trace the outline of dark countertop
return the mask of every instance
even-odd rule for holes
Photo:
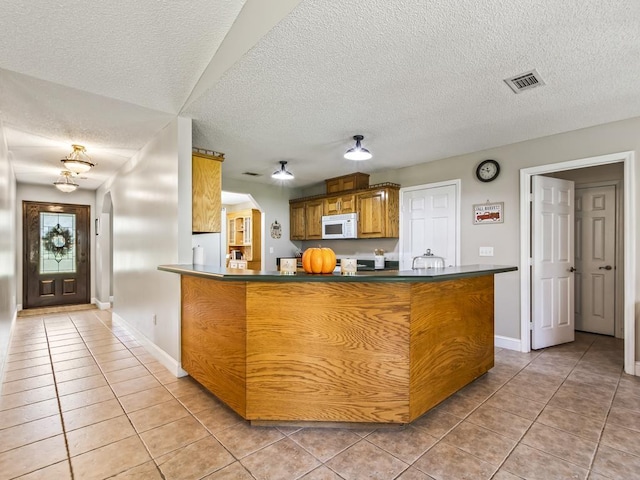
[[[276,271],[265,271],[226,269],[212,266],[185,264],[181,265],[158,265],[158,270],[185,275],[189,275],[226,281],[293,282],[435,282],[514,271],[518,268],[514,266],[488,265],[471,265],[431,269],[408,270],[404,271],[390,270],[358,271],[357,275],[343,275],[339,273],[321,274],[309,274],[302,272],[292,275],[286,275]]]

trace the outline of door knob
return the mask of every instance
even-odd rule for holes
[[[577,271],[577,269],[573,267],[570,267],[569,271],[572,273],[576,271]]]
[[[598,268],[601,270],[612,270],[612,266],[610,265],[605,265],[607,266],[602,266]]]

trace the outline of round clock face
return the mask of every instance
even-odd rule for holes
[[[489,182],[495,179],[498,175],[500,171],[500,167],[497,161],[490,159],[481,162],[478,166],[476,170],[476,175],[478,179],[483,182]]]

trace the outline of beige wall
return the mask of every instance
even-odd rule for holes
[[[388,181],[398,183],[406,187],[461,178],[461,264],[485,264],[520,265],[520,234],[519,195],[520,169],[625,151],[640,151],[640,118],[626,120],[468,154],[406,168],[375,173],[371,175],[371,183]],[[496,335],[520,340],[520,271],[496,275]],[[488,201],[505,202],[504,223],[493,225],[472,225],[472,205]],[[486,158],[493,158],[500,162],[501,172],[497,180],[489,183],[478,182],[475,177],[475,170],[478,163]],[[477,250],[481,246],[493,246],[495,257],[480,257]],[[640,178],[634,178],[633,183],[640,187]]]
[[[191,119],[177,118],[160,132],[96,192],[96,206],[100,212],[106,194],[110,193],[112,202],[113,270],[113,312],[130,327],[156,347],[153,351],[165,365],[175,371],[180,359],[180,276],[156,270],[159,264],[191,263]]]
[[[17,309],[16,288],[17,281],[16,264],[16,238],[15,234],[16,224],[16,181],[10,162],[10,155],[8,151],[2,123],[0,121],[0,384],[2,381],[12,326],[15,319]]]

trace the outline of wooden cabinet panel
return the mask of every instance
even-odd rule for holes
[[[322,219],[324,206],[322,200],[316,200],[305,202],[306,206],[305,213],[305,238],[310,240],[313,239],[322,239]]]
[[[244,282],[215,282],[205,279],[182,275],[181,280],[182,301],[181,306],[181,366],[195,379],[228,405],[241,416],[246,417],[246,291]]]
[[[221,199],[221,164],[224,157],[216,156],[212,156],[200,153],[193,153],[192,158],[192,231],[195,233],[209,233],[221,231],[221,212],[222,208]]]
[[[295,240],[322,239],[322,217],[324,207],[322,198],[317,200],[294,202],[290,203],[290,239]]]
[[[306,238],[305,208],[306,202],[302,201],[303,202],[290,203],[290,240],[305,240]]]
[[[352,190],[368,188],[369,184],[369,175],[363,173],[357,172],[355,173],[346,175],[325,180],[326,184],[326,193],[329,194]]]
[[[356,212],[356,197],[353,193],[349,195],[343,195],[324,199],[324,208],[323,206],[324,215],[331,215],[351,213]]]
[[[358,194],[357,206],[358,214],[358,238],[394,238],[399,236],[399,191],[394,188],[382,188]]]

